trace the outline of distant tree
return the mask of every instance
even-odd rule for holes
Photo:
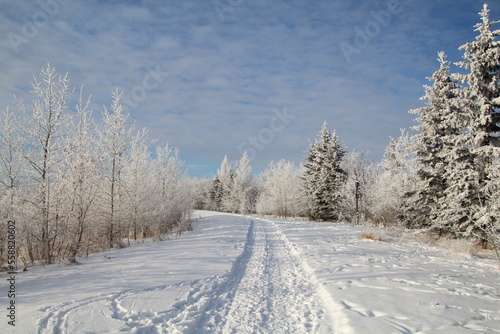
[[[207,177],[190,177],[187,181],[189,188],[189,197],[191,198],[194,210],[211,210],[222,211],[222,209],[217,210],[214,208],[213,201],[211,198],[214,186],[214,179]]]
[[[217,170],[216,179],[218,181],[214,181],[212,190],[213,196],[213,201],[211,206],[219,209],[214,209],[218,211],[230,212],[234,211],[233,204],[233,200],[231,196],[233,186],[234,176],[234,171],[226,155],[224,157],[219,169]]]
[[[378,190],[374,187],[380,175],[380,168],[365,158],[365,152],[349,152],[342,161],[342,168],[346,174],[346,180],[342,189],[342,215],[352,223],[358,223],[373,219],[373,210]]]
[[[384,153],[384,158],[381,164],[384,170],[377,180],[376,185],[377,193],[373,210],[374,220],[386,225],[398,223],[406,209],[414,203],[408,203],[409,195],[414,192],[414,158],[412,148],[413,145],[411,136],[405,130],[401,130],[401,135],[397,139],[391,138],[390,142]]]
[[[249,158],[248,154],[244,152],[241,159],[239,160],[235,170],[231,192],[232,206],[234,212],[243,213],[248,213],[254,210],[253,206],[254,204],[251,197],[253,184],[252,169]]]
[[[156,159],[154,163],[151,183],[154,185],[152,193],[153,203],[155,215],[154,223],[151,224],[154,230],[154,235],[156,239],[161,240],[163,235],[176,229],[179,233],[188,229],[189,217],[192,204],[189,195],[189,191],[182,172],[183,163],[179,156],[179,151],[167,145],[156,147]]]
[[[223,207],[222,205],[223,203],[223,199],[224,195],[223,186],[220,180],[218,175],[216,175],[216,176],[212,183],[212,186],[209,193],[210,201],[211,204],[210,207],[211,210],[220,211],[222,211]]]
[[[261,214],[268,214],[286,218],[300,215],[302,210],[302,191],[300,179],[302,171],[291,162],[283,159],[277,162],[271,162],[266,170],[260,175],[261,183],[261,190],[257,202],[257,212]]]
[[[307,204],[307,213],[310,218],[316,220],[338,220],[340,213],[340,205],[341,189],[344,178],[344,172],[340,166],[345,153],[344,147],[340,143],[336,133],[328,130],[327,123],[324,122],[318,139],[313,143],[311,143],[306,155],[305,170],[303,178]]]
[[[226,155],[224,157],[216,176],[220,183],[220,185],[217,185],[218,189],[216,190],[219,192],[217,195],[220,199],[220,211],[230,212],[234,211],[233,200],[231,196],[233,187],[234,177],[234,171],[231,164]]]

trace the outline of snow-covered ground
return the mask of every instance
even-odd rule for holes
[[[80,260],[81,265],[37,267],[16,275],[16,328],[7,325],[6,311],[8,283],[2,274],[0,285],[0,304],[5,313],[0,324],[0,332],[29,333],[256,333],[500,333],[500,272],[494,259],[451,254],[413,241],[406,241],[399,247],[396,240],[379,242],[357,238],[363,228],[340,224],[302,222],[205,212],[197,212],[201,217],[196,223],[195,230],[164,242],[136,244],[128,248],[96,254]]]

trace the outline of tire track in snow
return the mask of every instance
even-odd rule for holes
[[[301,268],[306,274],[308,280],[313,286],[320,298],[323,306],[329,319],[332,324],[328,332],[325,333],[340,333],[345,334],[356,333],[350,325],[345,314],[346,309],[342,303],[335,300],[317,277],[314,271],[301,254],[299,249],[297,249],[295,245],[291,243],[287,236],[282,232],[272,220],[262,219],[275,227],[280,239],[284,241],[289,251],[298,261]]]
[[[247,218],[250,222],[244,250],[234,263],[230,273],[217,282],[206,281],[191,292],[186,302],[179,308],[180,312],[174,317],[168,320],[163,329],[169,333],[217,333],[226,334],[239,333],[332,333],[332,321],[322,304],[322,300],[313,282],[310,281],[311,276],[303,267],[298,258],[293,254],[285,237],[272,222]]]
[[[305,333],[332,332],[329,326],[320,326],[326,314],[321,304],[321,300],[297,258],[291,253],[286,241],[272,222],[261,220],[256,220],[256,236],[252,256],[249,260],[245,273],[236,289],[232,302],[227,307],[226,319],[220,331],[224,334],[237,333]]]

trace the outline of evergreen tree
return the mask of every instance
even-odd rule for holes
[[[500,42],[495,40],[500,34],[500,30],[492,30],[492,26],[498,22],[489,20],[489,10],[486,3],[481,12],[481,22],[476,25],[476,30],[479,34],[474,41],[461,46],[459,50],[464,50],[464,60],[456,65],[468,70],[468,74],[455,75],[464,84],[462,109],[466,118],[466,130],[454,137],[451,143],[453,148],[447,175],[449,186],[446,190],[446,197],[444,201],[440,221],[441,226],[448,226],[456,233],[468,235],[482,226],[477,226],[476,222],[482,220],[477,218],[478,213],[476,208],[486,205],[488,195],[497,182],[494,175],[496,165],[494,156],[498,156],[500,126],[499,128],[500,86]]]
[[[458,98],[460,85],[451,78],[449,62],[446,61],[446,56],[444,52],[438,52],[438,59],[440,67],[429,79],[434,82],[432,86],[425,86],[425,94],[421,99],[427,101],[427,106],[410,111],[410,113],[418,114],[417,120],[420,124],[413,128],[419,133],[415,135],[416,175],[416,188],[414,193],[406,194],[407,201],[411,201],[411,205],[404,216],[405,225],[415,227],[427,227],[438,224],[437,216],[441,213],[441,204],[446,189],[448,185],[445,176],[449,169],[450,155],[463,128],[463,116],[461,122],[461,117]]]
[[[210,209],[213,210],[218,211],[222,211],[223,189],[222,184],[220,180],[218,175],[216,175],[216,176],[212,183],[212,186],[209,193],[210,205]]]
[[[339,218],[341,189],[345,172],[341,169],[340,165],[345,153],[344,147],[340,143],[336,133],[328,130],[326,121],[324,122],[318,139],[313,143],[311,143],[307,153],[305,166],[305,173],[303,178],[305,191],[307,199],[307,209],[309,218],[316,220],[336,220]]]
[[[495,39],[500,35],[500,30],[492,30],[492,26],[500,21],[490,21],[489,16],[489,10],[486,3],[480,13],[482,22],[475,25],[479,34],[475,41],[464,44],[459,49],[464,51],[463,61],[456,64],[470,72],[466,74],[457,76],[460,81],[467,84],[464,94],[468,102],[464,106],[469,116],[469,130],[471,137],[471,144],[478,156],[484,163],[491,164],[492,150],[487,147],[500,146],[500,139],[497,135],[500,131],[500,48],[500,41]],[[491,171],[485,168],[483,177],[488,178]]]

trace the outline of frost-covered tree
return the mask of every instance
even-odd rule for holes
[[[307,204],[307,214],[311,219],[318,220],[338,220],[340,213],[340,205],[341,189],[344,178],[344,172],[341,168],[341,161],[345,154],[344,147],[340,143],[336,133],[328,130],[327,123],[324,122],[318,138],[314,143],[311,143],[307,152],[306,161],[304,165],[305,169],[303,180],[304,187]]]
[[[234,171],[231,164],[226,156],[224,156],[223,160],[219,169],[218,169],[216,177],[219,179],[220,185],[213,184],[219,188],[215,191],[219,192],[216,196],[220,198],[220,210],[223,211],[229,212],[233,211],[233,201],[231,195],[233,187],[234,175]]]
[[[341,166],[346,174],[346,180],[342,188],[342,215],[347,219],[353,223],[357,223],[373,219],[373,211],[375,196],[378,191],[375,187],[375,183],[380,175],[380,168],[365,158],[365,152],[349,152],[343,160]]]
[[[7,254],[7,224],[8,220],[15,220],[18,201],[18,189],[21,167],[19,156],[19,133],[15,127],[19,124],[17,119],[13,113],[8,108],[0,114],[0,216],[2,220],[0,223],[0,262],[3,262]]]
[[[439,226],[440,230],[468,235],[476,229],[482,228],[475,223],[483,220],[471,218],[477,216],[475,209],[487,202],[487,195],[496,182],[494,175],[496,167],[494,157],[498,156],[500,127],[499,128],[500,114],[500,42],[498,38],[500,30],[492,30],[493,26],[500,21],[491,21],[489,17],[489,10],[486,3],[480,13],[481,22],[476,25],[476,29],[479,33],[475,41],[467,43],[459,48],[464,51],[463,61],[456,64],[467,70],[467,74],[457,74],[456,78],[465,85],[462,94],[463,103],[459,106],[467,119],[463,133],[453,137],[453,150],[450,156],[450,164],[446,175],[448,186],[445,192],[446,196],[442,204]]]
[[[444,199],[444,193],[448,186],[445,176],[449,171],[451,154],[455,147],[455,141],[463,130],[464,125],[463,114],[460,109],[459,90],[461,86],[451,78],[449,63],[444,52],[438,52],[438,60],[441,67],[428,79],[433,82],[432,86],[425,86],[425,94],[421,99],[426,101],[426,106],[409,112],[418,115],[416,121],[420,123],[413,128],[419,132],[414,136],[415,146],[415,162],[416,174],[415,193],[407,195],[411,204],[404,217],[405,224],[409,226],[427,227],[438,224],[437,216],[441,214],[441,206]]]
[[[191,211],[192,203],[189,197],[189,189],[181,169],[183,165],[183,163],[179,156],[179,151],[167,145],[156,147],[156,159],[153,166],[153,178],[151,181],[154,186],[151,193],[152,196],[155,209],[155,214],[153,224],[150,224],[156,239],[162,239],[162,235],[176,230],[178,234],[189,229],[189,219]]]
[[[470,117],[468,126],[471,137],[471,144],[477,153],[477,157],[485,164],[491,164],[492,151],[489,147],[500,146],[500,109],[500,42],[498,38],[500,34],[500,30],[493,30],[492,27],[500,22],[490,20],[488,7],[486,3],[480,13],[481,21],[475,27],[479,34],[474,41],[462,45],[459,49],[464,50],[463,61],[457,63],[457,65],[469,71],[467,74],[456,74],[457,78],[465,84],[464,95],[468,102],[463,107]],[[482,177],[488,179],[492,169],[485,166]]]
[[[146,130],[142,130],[137,133],[132,140],[130,148],[130,153],[124,167],[124,174],[122,180],[122,186],[125,197],[125,218],[127,226],[127,237],[131,236],[135,241],[140,237],[139,230],[144,228],[142,225],[150,223],[151,219],[150,214],[153,209],[151,203],[153,194],[152,191],[154,179],[151,177],[152,171],[152,160],[150,156],[149,148],[146,142]]]
[[[105,106],[102,115],[104,123],[102,130],[98,131],[99,144],[101,145],[101,157],[103,173],[104,173],[102,198],[104,221],[104,228],[107,241],[108,247],[112,248],[115,244],[120,233],[121,225],[120,209],[124,208],[124,195],[122,187],[122,175],[133,138],[133,127],[127,124],[128,116],[124,113],[122,103],[123,94],[117,90],[112,95],[113,100],[110,112]]]
[[[19,159],[19,148],[18,146],[20,142],[19,133],[16,128],[20,122],[8,107],[0,116],[0,203],[2,203],[0,211],[1,216],[6,218],[10,215],[13,215],[14,204],[16,196],[16,185],[17,185],[21,167]]]
[[[72,262],[76,261],[75,257],[89,247],[93,226],[97,218],[96,211],[97,205],[96,200],[100,187],[100,180],[101,174],[99,169],[97,140],[94,132],[95,126],[91,111],[89,110],[90,100],[84,102],[81,95],[76,109],[77,115],[72,119],[70,127],[71,133],[62,148],[64,159],[58,167],[58,172],[63,176],[60,186],[64,194],[63,201],[64,205],[65,229],[66,233],[63,247],[62,256],[66,257]]]
[[[252,169],[248,154],[244,152],[241,159],[238,162],[234,174],[233,182],[230,196],[232,203],[232,212],[247,213],[254,211],[254,201],[252,189],[253,187],[253,182]]]
[[[215,178],[210,181],[210,188],[206,195],[208,203],[206,209],[224,212],[237,212],[232,195],[235,170],[234,172],[233,168],[226,155],[224,158],[216,174]]]
[[[302,189],[300,180],[302,171],[295,166],[293,162],[282,160],[275,162],[271,162],[268,167],[261,175],[261,190],[256,205],[257,212],[260,214],[266,214],[273,215],[285,218],[288,217],[300,216],[302,209]]]
[[[377,192],[374,202],[373,212],[374,220],[385,225],[396,223],[401,217],[407,207],[412,205],[408,203],[408,194],[414,193],[414,166],[412,146],[412,137],[405,131],[401,129],[401,135],[398,139],[391,138],[390,142],[384,153],[384,158],[381,163],[384,171],[379,177],[375,185]]]
[[[209,195],[210,203],[210,209],[216,211],[222,211],[223,208],[222,203],[223,205],[223,200],[224,194],[222,182],[220,180],[218,175],[217,174],[215,178],[212,182],[212,185],[208,195]]]
[[[192,177],[187,180],[187,184],[189,188],[189,196],[192,200],[194,210],[215,210],[211,196],[213,192],[214,184],[214,178],[204,177],[199,178],[197,177]],[[222,209],[218,209],[217,211],[222,211]]]
[[[102,126],[98,128],[89,109],[90,100],[79,99],[73,113],[68,106],[72,93],[67,75],[62,77],[56,75],[55,69],[49,65],[41,70],[41,80],[35,77],[33,85],[33,104],[26,106],[22,98],[15,98],[20,114],[16,117],[8,109],[0,114],[0,214],[3,218],[1,224],[9,219],[16,219],[16,232],[19,260],[32,263],[41,260],[46,263],[53,263],[55,259],[67,259],[74,263],[78,255],[114,246],[129,238],[157,236],[174,230],[179,233],[189,228],[189,219],[192,202],[181,169],[182,164],[177,151],[167,147],[157,148],[156,159],[151,159],[150,148],[145,143],[145,130],[133,136],[133,127],[127,125],[127,117],[123,112],[121,104],[122,93],[114,92],[111,112],[104,108]],[[0,262],[3,256],[3,244],[0,248]],[[0,231],[0,242],[5,239],[4,233]]]
[[[474,214],[471,218],[475,228],[470,230],[470,233],[481,239],[485,240],[493,246],[500,262],[500,152],[496,151],[496,156],[492,157],[494,167],[492,173],[492,182],[486,191],[485,201],[477,204],[471,209]]]
[[[49,65],[41,70],[41,79],[34,78],[33,87],[34,101],[30,108],[26,107],[22,99],[17,99],[17,104],[24,117],[24,123],[20,129],[24,140],[21,145],[23,146],[22,156],[29,167],[25,171],[28,181],[25,185],[25,190],[22,201],[26,204],[26,220],[31,222],[32,226],[26,227],[30,230],[27,242],[31,245],[32,241],[37,241],[29,253],[36,259],[41,258],[46,263],[53,263],[53,246],[58,235],[60,213],[56,204],[58,199],[56,186],[58,179],[56,168],[63,159],[62,148],[67,134],[68,126],[67,103],[72,94],[69,85],[68,75],[57,77],[55,69]]]

